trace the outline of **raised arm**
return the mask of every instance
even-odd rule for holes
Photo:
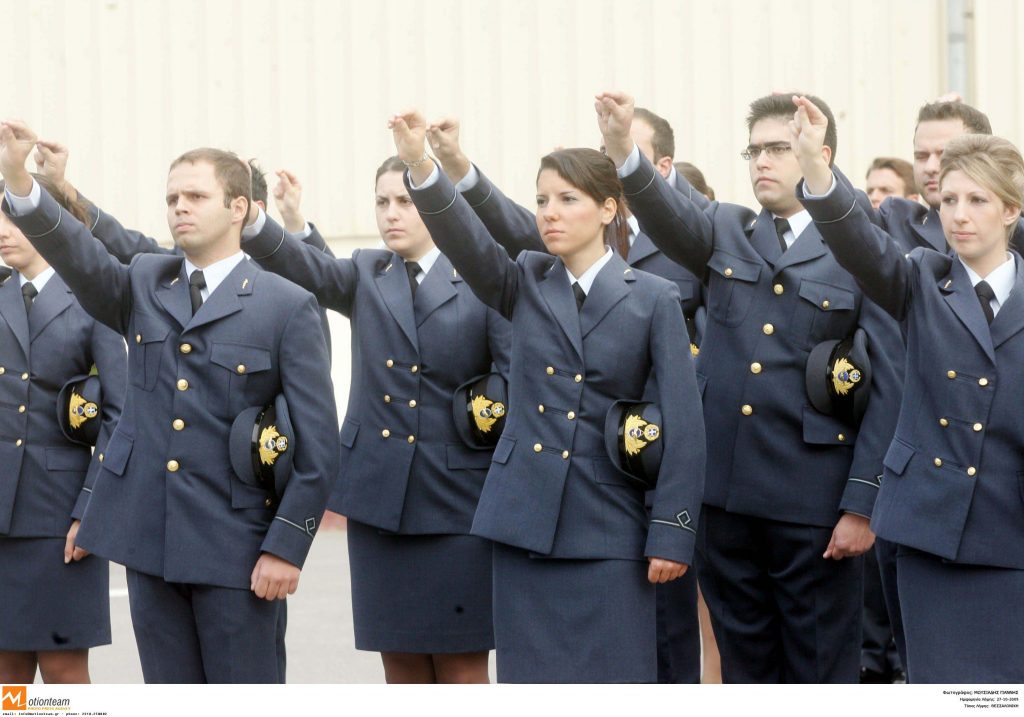
[[[794,98],[797,109],[790,125],[793,149],[797,156],[804,178],[797,190],[800,201],[814,220],[817,227],[839,264],[855,278],[865,295],[898,320],[905,316],[910,298],[912,265],[896,242],[872,222],[863,209],[852,186],[843,178],[835,175],[821,152],[828,120],[820,110],[804,97]]]
[[[25,167],[25,162],[37,139],[31,129],[19,122],[4,122],[0,129],[0,172],[5,180],[7,195],[3,202],[3,210],[69,286],[86,312],[122,335],[126,332],[132,305],[129,274],[129,268],[116,260],[79,220],[66,211],[34,180]],[[24,209],[15,209],[11,203],[16,203]]]
[[[618,169],[630,209],[637,218],[641,228],[666,256],[685,267],[696,276],[703,278],[707,272],[707,264],[713,252],[713,227],[710,213],[714,207],[703,210],[686,196],[669,185],[639,151],[630,135],[634,106],[633,98],[624,93],[606,92],[597,96],[595,103],[599,127],[607,153]]]
[[[260,209],[258,219],[243,230],[242,250],[263,268],[278,274],[314,294],[321,306],[333,309],[347,316],[351,316],[358,279],[358,272],[354,260],[346,258],[338,259],[311,245],[299,241]]]
[[[444,118],[430,125],[427,130],[428,139],[441,168],[480,218],[493,238],[505,248],[511,258],[515,259],[522,250],[546,252],[546,248],[539,234],[533,212],[517,204],[501,192],[465,155],[459,142],[460,124],[456,118]]]
[[[435,243],[462,275],[478,298],[507,318],[511,318],[518,289],[519,270],[516,264],[495,240],[451,182],[425,154],[426,122],[418,112],[410,111],[389,119],[399,157],[409,168],[405,180],[412,198]]]

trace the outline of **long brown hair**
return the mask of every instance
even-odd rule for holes
[[[622,184],[618,177],[613,161],[601,152],[587,148],[560,149],[542,157],[538,177],[542,171],[549,169],[554,171],[564,180],[568,182],[601,205],[610,197],[616,201],[616,217],[604,228],[604,239],[606,244],[618,250],[624,258],[623,247],[628,254],[628,226],[626,219]]]
[[[92,218],[88,209],[82,201],[69,199],[65,192],[44,175],[32,173],[32,176],[41,187],[57,201],[59,205],[88,227],[92,226]],[[6,191],[6,183],[0,178],[0,194]]]

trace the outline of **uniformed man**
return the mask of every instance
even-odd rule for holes
[[[84,225],[62,210],[25,170],[25,161],[36,143],[35,133],[21,123],[8,122],[0,130],[0,171],[8,185],[3,209],[67,283],[88,313],[127,337],[129,345],[129,391],[123,415],[102,456],[103,466],[77,537],[78,546],[126,566],[133,626],[147,682],[283,682],[279,606],[297,588],[300,570],[320,520],[337,463],[337,424],[327,353],[313,296],[249,262],[240,250],[240,232],[251,210],[250,179],[245,163],[230,153],[212,149],[193,150],[176,159],[169,170],[166,199],[168,224],[183,256],[140,255],[128,267],[111,257]],[[232,470],[227,440],[234,419],[247,408],[270,405],[283,393],[296,432],[276,449],[294,451],[288,484],[273,498],[265,487],[244,483]]]

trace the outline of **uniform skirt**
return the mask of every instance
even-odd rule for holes
[[[906,640],[908,680],[913,683],[1024,683],[1024,570],[949,563],[936,556],[900,546],[897,553],[897,580]]]
[[[65,566],[63,555],[65,538],[13,538],[0,536],[0,575],[2,579],[0,590],[0,651],[50,651],[88,648],[111,643],[108,562],[94,555]]]
[[[417,653],[460,653],[493,650],[491,578],[491,543],[478,537],[461,535],[400,535],[384,532],[353,520],[348,520],[348,545],[351,575],[354,627],[356,648],[369,651]]]
[[[654,586],[647,581],[647,562],[626,560],[579,560],[532,558],[527,551],[495,543],[494,552],[494,607],[497,681],[511,683],[652,683],[657,681],[656,599]]]

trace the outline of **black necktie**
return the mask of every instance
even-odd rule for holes
[[[201,306],[203,302],[201,291],[207,285],[202,270],[194,270],[189,278],[189,290],[193,317]]]
[[[784,235],[788,231],[792,231],[788,220],[781,218],[775,218],[774,223],[782,252],[785,253],[788,247]]]
[[[995,293],[989,284],[983,280],[978,283],[974,288],[977,295],[987,322],[991,324],[994,318],[994,312],[990,302],[995,298]]]
[[[34,298],[38,295],[38,291],[34,285],[30,282],[26,282],[21,289],[23,297],[26,313],[30,311]]]
[[[578,282],[574,282],[572,285],[573,294],[574,294],[578,311],[581,311],[586,298],[586,294]]]
[[[416,262],[405,261],[405,266],[408,276],[412,296],[415,297],[419,284],[416,278],[421,271],[420,265]]]

